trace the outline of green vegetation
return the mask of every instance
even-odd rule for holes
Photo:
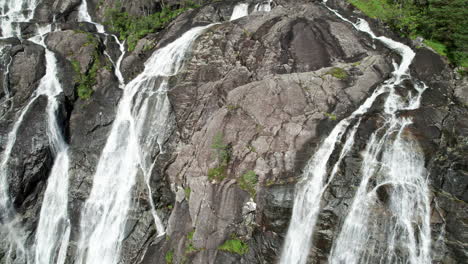
[[[222,133],[217,133],[214,138],[211,147],[215,152],[215,154],[217,157],[218,166],[214,168],[210,168],[208,171],[208,180],[215,180],[219,181],[223,180],[226,176],[226,172],[228,164],[230,160],[231,151],[230,146],[223,143],[223,137]]]
[[[96,38],[93,34],[77,30],[74,32],[77,34],[81,34],[83,33],[87,35],[87,40],[85,44],[84,42],[84,47],[92,45],[94,49],[92,56],[92,64],[88,71],[84,73],[81,73],[81,67],[80,62],[74,59],[71,60],[72,67],[76,74],[75,79],[76,84],[77,82],[77,93],[78,97],[84,100],[89,99],[93,93],[92,87],[96,84],[97,80],[96,79],[98,71],[101,67],[107,68],[107,65],[102,65],[99,57],[98,48],[98,42]]]
[[[337,67],[335,67],[333,68],[326,73],[329,74],[338,79],[342,80],[348,78],[348,74],[344,69]]]
[[[166,264],[173,264],[173,262],[174,252],[171,250],[167,252],[165,256],[165,258]]]
[[[227,105],[226,107],[229,111],[233,111],[241,107],[238,106],[236,105]]]
[[[251,197],[255,197],[256,193],[255,187],[258,182],[258,177],[254,171],[248,171],[248,172],[242,175],[238,180],[238,184],[240,188],[248,192],[251,196]]]
[[[249,246],[245,243],[242,241],[238,239],[229,239],[231,240],[227,240],[225,243],[218,247],[219,250],[227,251],[228,252],[235,253],[241,255],[243,255],[249,251]]]
[[[325,114],[330,120],[335,121],[337,120],[337,116],[335,114],[331,113],[325,113]]]
[[[185,250],[185,254],[188,254],[199,251],[200,250],[194,247],[192,242],[195,231],[192,231],[187,234],[187,245]]]
[[[219,167],[211,168],[208,171],[208,179],[210,180],[214,180],[221,181],[226,178],[225,171],[226,171],[226,167],[224,166],[217,166]]]
[[[187,1],[176,8],[172,8],[163,6],[161,11],[145,16],[133,16],[126,12],[122,12],[122,6],[119,1],[114,8],[108,9],[105,13],[106,23],[111,31],[116,32],[119,34],[121,40],[126,40],[129,51],[134,50],[138,41],[139,40],[147,35],[158,31],[166,27],[171,21],[184,12],[188,10],[200,6],[192,1]]]
[[[347,0],[352,4],[369,16],[380,19],[404,36],[413,38],[420,35],[426,39],[424,43],[443,56],[447,56],[452,63],[463,68],[467,71],[468,65],[468,19],[468,9],[466,6],[466,0],[430,0],[426,1],[406,0]]]
[[[428,40],[424,40],[423,43],[430,47],[435,51],[441,55],[446,56],[447,56],[447,47],[441,43]]]
[[[93,93],[92,87],[96,84],[96,79],[97,73],[100,67],[100,61],[97,52],[93,55],[93,63],[90,69],[85,73],[81,73],[81,68],[80,63],[76,60],[71,61],[72,66],[76,74],[75,80],[78,84],[77,89],[77,93],[78,97],[84,100],[89,99]]]
[[[186,199],[188,200],[190,198],[191,190],[188,186],[187,188],[184,188],[185,196]]]

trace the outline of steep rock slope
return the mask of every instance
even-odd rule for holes
[[[171,78],[169,94],[176,122],[163,150],[154,145],[154,164],[149,191],[141,174],[133,190],[134,204],[129,214],[121,259],[122,263],[189,263],[274,263],[278,258],[290,218],[295,186],[308,159],[337,122],[356,109],[377,86],[387,79],[393,68],[391,60],[401,60],[397,55],[340,19],[316,1],[273,1],[271,12],[252,12],[259,0],[250,2],[250,16],[226,23],[237,1],[219,1],[182,14],[165,30],[140,40],[135,50],[126,54],[121,69],[127,82],[143,70],[144,63],[154,50],[145,48],[145,43],[156,43],[156,49],[162,48],[193,26],[219,22],[197,39],[181,73]],[[122,93],[112,63],[119,56],[118,45],[87,23],[76,23],[80,1],[41,1],[34,18],[40,23],[51,22],[54,14],[62,30],[47,34],[46,45],[57,55],[64,94],[59,98],[62,104],[59,116],[69,143],[71,160],[70,171],[69,207],[72,231],[67,260],[72,264],[79,235],[79,218],[82,205],[89,195],[97,163],[116,113],[116,107]],[[411,70],[414,75],[428,85],[420,109],[400,114],[413,117],[412,134],[417,136],[425,155],[431,189],[431,199],[434,261],[442,263],[460,263],[468,257],[467,242],[468,182],[467,170],[468,138],[467,81],[456,79],[444,60],[428,49],[415,49],[417,54]],[[9,191],[28,238],[28,244],[32,245],[46,183],[53,159],[45,128],[46,98],[39,97],[26,115],[18,133],[10,164]],[[45,73],[44,48],[24,40],[8,39],[0,41],[8,44],[0,70],[0,137],[2,152],[9,132]],[[371,132],[381,121],[378,101],[357,132],[356,147],[343,162],[335,184],[327,191],[315,239],[315,247],[311,249],[310,263],[325,263],[337,230],[353,197],[362,151]],[[127,1],[122,5],[132,15],[142,15],[160,10],[160,1]],[[82,75],[88,75],[96,70],[90,99],[79,99],[76,90]],[[90,13],[96,21],[104,21],[105,10],[116,5],[117,1],[90,1]],[[166,236],[157,238],[149,198],[154,200],[158,213],[167,228]],[[330,1],[333,6],[349,16],[361,16],[343,1]],[[375,21],[371,26],[378,34],[398,38]],[[33,34],[35,23],[23,25],[23,35]],[[2,241],[0,245],[0,262],[8,257]],[[242,250],[235,250],[230,243],[239,243]],[[167,4],[177,5],[179,1],[163,1]]]

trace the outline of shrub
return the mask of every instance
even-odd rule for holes
[[[165,258],[166,264],[172,264],[173,262],[173,258],[174,252],[171,250],[167,252],[165,256]]]
[[[208,171],[208,179],[210,180],[214,180],[221,181],[225,178],[226,178],[225,174],[226,168],[225,166],[218,166],[220,167],[210,168]]]
[[[101,65],[97,51],[93,55],[93,63],[91,67],[87,72],[81,74],[81,68],[80,63],[76,60],[71,61],[72,66],[76,74],[75,80],[77,83],[77,93],[78,97],[84,100],[89,99],[93,93],[92,87],[96,84],[96,79],[98,71]]]
[[[217,248],[220,250],[238,254],[241,255],[243,255],[249,251],[249,246],[245,243],[242,241],[238,239],[231,239],[229,240],[228,240],[220,246]]]
[[[468,20],[466,20],[468,13],[466,6],[466,0],[430,0],[426,1],[404,0],[347,0],[370,17],[381,19],[402,35],[406,37],[413,37],[419,35],[427,39],[424,43],[431,47],[439,54],[448,57],[453,64],[466,68],[468,67]]]
[[[200,6],[191,1],[187,1],[178,8],[174,9],[164,6],[161,11],[147,16],[133,16],[127,13],[121,11],[122,8],[120,3],[117,4],[115,8],[112,8],[105,11],[105,15],[106,25],[108,25],[110,30],[119,34],[121,40],[126,40],[128,46],[128,50],[130,51],[134,50],[138,41],[147,35],[158,31],[166,27],[171,21],[184,12]]]
[[[255,173],[254,171],[248,171],[248,172],[242,175],[238,180],[238,184],[240,188],[246,191],[253,197],[255,197],[256,193],[255,187],[258,182],[258,177]]]

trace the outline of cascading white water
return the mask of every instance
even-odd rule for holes
[[[425,179],[424,157],[415,141],[404,137],[405,127],[412,122],[404,119],[395,119],[388,122],[388,127],[379,131],[385,133],[380,137],[377,132],[373,134],[364,155],[364,160],[361,168],[363,177],[348,215],[331,252],[329,259],[329,263],[349,263],[353,264],[362,263],[431,263],[430,252],[429,204],[427,183]],[[382,155],[382,161],[378,160],[378,155]]]
[[[62,131],[58,125],[57,114],[59,103],[56,97],[64,91],[61,86],[57,77],[57,60],[55,56],[46,46],[44,42],[45,35],[51,31],[51,25],[45,27],[39,28],[38,35],[30,39],[33,42],[44,47],[46,55],[46,74],[41,80],[38,88],[37,93],[41,95],[46,95],[48,100],[47,110],[48,124],[48,136],[52,151],[55,156],[54,164],[48,179],[47,185],[42,204],[39,221],[36,231],[35,243],[34,262],[37,264],[64,264],[70,233],[70,223],[68,215],[68,198],[69,164],[68,147],[62,135]]]
[[[152,147],[144,144],[155,142],[161,145],[167,140],[168,134],[172,128],[165,122],[171,119],[170,104],[166,94],[168,78],[178,73],[194,40],[209,26],[204,26],[191,29],[174,42],[155,52],[145,64],[145,68],[143,72],[125,86],[124,93],[118,107],[117,114],[107,141],[100,158],[94,178],[91,193],[82,210],[80,226],[80,235],[76,263],[97,264],[112,264],[117,263],[120,257],[121,242],[124,238],[127,216],[132,200],[132,189],[136,182],[136,176],[140,172],[144,175],[149,175],[152,167],[147,164],[150,159],[144,145],[147,149]],[[155,106],[149,105],[150,100],[156,101]],[[158,231],[161,235],[164,231],[161,225]],[[148,127],[151,131],[145,131]]]
[[[336,173],[343,156],[352,148],[353,143],[349,141],[360,123],[360,116],[366,112],[378,96],[386,92],[390,93],[386,100],[384,110],[388,122],[376,132],[368,143],[368,150],[362,165],[361,171],[363,178],[349,214],[334,245],[329,259],[330,263],[430,263],[429,248],[430,244],[429,208],[427,184],[424,178],[424,160],[416,142],[401,136],[409,121],[396,115],[397,111],[418,108],[421,96],[426,87],[415,83],[416,94],[409,92],[409,98],[404,98],[396,93],[394,88],[410,78],[408,69],[415,55],[408,46],[384,37],[376,37],[366,22],[361,19],[357,23],[353,23],[334,10],[328,8],[342,19],[351,24],[359,31],[367,33],[374,39],[378,40],[401,55],[402,59],[400,64],[396,65],[392,77],[379,87],[374,92],[352,115],[339,122],[322,144],[307,165],[302,179],[297,185],[292,217],[280,261],[284,264],[306,264],[312,242],[312,237],[320,208],[321,198],[326,189],[325,180],[327,175],[329,184]],[[377,172],[385,176],[379,176],[381,185],[391,185],[389,208],[391,216],[370,217],[371,207],[375,201],[377,187],[367,193],[368,182],[371,177],[377,177]],[[351,122],[357,119],[356,124],[349,136],[329,176],[327,165],[336,145],[340,142]],[[383,159],[378,163],[377,158],[383,149]],[[376,140],[378,132],[385,134],[380,140]],[[398,137],[390,137],[398,130]],[[374,238],[373,249],[369,241]],[[382,167],[378,170],[374,169],[377,164]],[[416,222],[418,229],[411,228]],[[376,247],[382,251],[375,252]],[[404,150],[404,155],[398,152]],[[372,226],[367,230],[366,225]]]
[[[3,81],[3,88],[6,98],[9,98],[10,96],[9,83],[9,78],[10,68],[12,60],[11,56],[4,51],[9,47],[9,45],[5,45],[4,47],[0,46],[0,62],[2,62],[5,66],[4,76]],[[6,58],[4,57],[8,57],[8,59]]]
[[[256,4],[254,10],[256,12],[270,12],[271,10],[271,4],[272,0],[268,0],[268,1],[263,2],[259,4]]]
[[[248,10],[249,4],[245,3],[239,3],[234,7],[230,20],[231,21],[238,19],[242,17],[248,16]]]
[[[35,9],[39,1],[35,0],[0,0],[0,26],[1,34],[3,38],[14,37],[20,37],[20,32],[19,23],[26,22],[30,21],[33,17]]]
[[[5,259],[10,263],[23,263],[28,261],[28,253],[25,246],[26,236],[19,220],[16,215],[16,213],[9,195],[8,179],[9,175],[9,162],[11,157],[11,153],[16,142],[16,136],[24,118],[35,101],[39,97],[39,93],[34,93],[27,105],[22,109],[7,138],[4,150],[1,157],[0,170],[0,234],[8,244]],[[19,23],[23,22],[27,22],[32,19],[37,3],[35,0],[20,0],[16,1],[8,0],[0,0],[0,28],[2,39],[13,37],[21,37]],[[7,81],[11,58],[6,67],[4,88],[5,96],[10,97]],[[2,50],[7,46],[2,46]]]
[[[3,153],[0,168],[0,225],[0,234],[7,242],[9,244],[6,259],[10,262],[12,254],[16,256],[14,263],[20,263],[27,262],[28,254],[25,245],[26,238],[19,221],[16,216],[16,213],[9,195],[8,181],[9,173],[9,164],[11,153],[16,142],[16,135],[25,116],[39,95],[36,94],[24,108],[15,123],[7,138],[6,146]]]

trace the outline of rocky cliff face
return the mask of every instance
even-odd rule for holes
[[[273,1],[271,12],[253,12],[254,5],[260,1],[251,0],[250,15],[231,22],[229,17],[238,1],[225,0],[206,4],[182,14],[163,31],[141,39],[133,52],[127,52],[121,69],[127,83],[141,72],[145,61],[156,49],[160,49],[194,26],[216,23],[196,40],[181,72],[170,79],[168,93],[175,119],[175,125],[163,149],[150,145],[155,151],[149,191],[141,174],[133,191],[133,206],[129,213],[120,263],[275,263],[278,259],[290,219],[295,186],[307,161],[337,122],[354,111],[393,70],[392,62],[400,60],[390,49],[359,32],[316,1]],[[48,34],[45,43],[58,57],[59,76],[64,92],[60,97],[59,119],[70,147],[70,172],[69,211],[72,229],[67,261],[72,264],[79,236],[80,211],[91,190],[94,172],[116,114],[116,107],[122,94],[112,63],[119,55],[118,44],[96,31],[94,25],[76,22],[80,0],[49,1],[43,0],[35,11],[35,20],[23,32],[35,22],[50,22],[54,16],[61,30]],[[412,74],[428,86],[419,109],[398,113],[414,118],[410,130],[423,148],[430,187],[433,263],[461,263],[468,258],[468,117],[468,83],[455,75],[444,59],[426,48],[414,48],[416,57],[411,68]],[[8,180],[9,194],[28,238],[27,245],[32,245],[44,192],[54,157],[47,137],[45,108],[48,98],[38,97],[23,118],[8,166],[10,173]],[[8,135],[45,73],[44,48],[25,40],[12,38],[0,40],[3,46],[0,70],[0,150],[4,151]],[[358,173],[361,155],[370,134],[381,121],[378,101],[364,118],[356,137],[356,146],[341,165],[335,184],[326,191],[309,263],[325,263],[337,230],[343,221],[359,180]],[[130,14],[142,15],[160,10],[162,1],[139,0],[122,3]],[[89,74],[96,62],[98,67],[91,97],[83,100],[77,96],[78,76]],[[91,14],[95,21],[105,21],[104,11],[117,3],[113,0],[89,1]],[[150,205],[150,196],[153,200],[167,230],[165,236],[157,236]],[[338,0],[328,3],[350,17],[363,16],[344,2]],[[399,39],[376,21],[370,24],[377,34]],[[8,258],[5,242],[0,239],[0,263]],[[242,251],[226,249],[226,241],[240,242]],[[249,174],[255,176],[255,181],[244,183]],[[179,1],[163,1],[168,5],[177,5]],[[153,49],[148,49],[146,43],[157,43]],[[410,40],[398,39],[411,46]],[[402,87],[400,93],[409,92]]]

